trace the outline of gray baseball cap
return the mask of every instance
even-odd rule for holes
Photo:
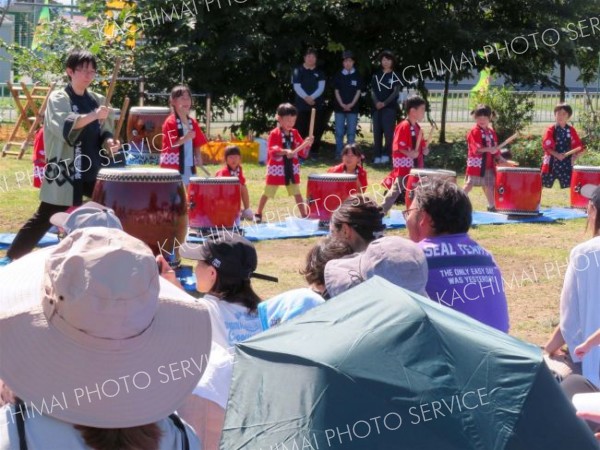
[[[77,229],[92,227],[103,227],[108,228],[123,229],[121,222],[112,209],[95,202],[87,202],[69,213],[65,212],[56,213],[50,217],[50,222],[54,225],[61,228],[68,234]]]
[[[590,184],[585,184],[585,185],[581,187],[580,194],[584,197],[590,199],[595,204],[600,203],[600,192],[599,187],[598,185]]]
[[[396,236],[386,236],[371,242],[364,252],[356,254],[343,258],[330,261],[326,264],[324,277],[327,290],[332,298],[374,276],[379,276],[399,286],[423,296],[427,297],[425,289],[428,279],[428,267],[425,255],[419,246],[410,240]]]

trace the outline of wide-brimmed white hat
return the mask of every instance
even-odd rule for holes
[[[201,303],[181,301],[161,294],[157,264],[149,248],[141,241],[117,229],[93,227],[74,231],[51,251],[28,260],[44,267],[43,276],[38,276],[38,288],[34,292],[23,283],[23,289],[37,298],[24,299],[22,309],[15,305],[4,311],[0,295],[0,377],[26,405],[33,414],[42,413],[70,423],[100,428],[124,428],[153,423],[166,417],[178,408],[187,395],[193,391],[206,367],[211,347],[211,330],[209,312]],[[18,282],[10,265],[0,272],[0,285]],[[40,267],[28,267],[34,273],[41,274]],[[17,265],[21,272],[28,270],[27,266]]]

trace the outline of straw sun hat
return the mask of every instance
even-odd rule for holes
[[[0,297],[0,378],[25,402],[29,415],[42,413],[70,423],[102,428],[125,428],[156,422],[170,415],[193,390],[205,369],[211,347],[211,329],[208,311],[200,303],[180,301],[165,297],[160,287],[157,265],[151,251],[144,243],[120,230],[93,227],[74,231],[44,257],[30,258],[30,265],[12,264],[0,270],[0,286],[17,283],[29,294],[20,307],[3,307],[12,300]],[[29,271],[37,275],[37,289],[27,288]]]

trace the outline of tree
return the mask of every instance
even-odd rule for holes
[[[560,0],[450,1],[374,0],[208,0],[202,2],[194,0],[140,0],[131,18],[138,25],[138,44],[134,52],[134,73],[146,76],[148,90],[166,92],[182,78],[196,93],[210,92],[217,108],[228,108],[233,97],[243,99],[246,107],[243,126],[260,132],[271,127],[274,110],[280,102],[294,100],[290,81],[293,67],[301,63],[304,50],[310,45],[318,48],[321,68],[330,76],[340,69],[340,54],[345,48],[354,50],[359,71],[368,79],[377,66],[376,55],[383,49],[390,49],[398,55],[398,74],[407,81],[413,79],[426,96],[423,79],[430,75],[420,72],[433,62],[438,65],[431,72],[432,79],[445,80],[447,86],[470,76],[473,70],[487,67],[516,84],[559,86],[550,75],[559,55],[545,45],[520,57],[501,57],[496,49],[519,36],[542,31],[560,17],[563,23],[580,15],[583,8],[591,12],[599,0],[576,0],[567,3]],[[96,0],[80,0],[80,7],[89,12],[90,18],[100,21],[103,2]],[[484,58],[476,56],[483,48],[494,50]],[[362,104],[363,113],[369,110],[369,101]],[[570,55],[567,51],[564,64],[571,64]],[[440,68],[442,61],[449,69]]]
[[[132,50],[126,46],[124,39],[107,40],[98,24],[76,25],[63,17],[55,17],[51,22],[40,24],[36,32],[36,39],[38,44],[35,50],[15,44],[10,44],[0,41],[0,45],[8,51],[19,77],[27,76],[35,82],[46,84],[65,79],[65,58],[70,51],[77,48],[88,49],[98,58],[98,76],[92,85],[92,89],[100,92],[105,91],[111,76],[116,57],[122,57],[121,75],[133,72]],[[113,99],[113,105],[119,105],[125,93],[122,85],[120,90],[116,90]]]

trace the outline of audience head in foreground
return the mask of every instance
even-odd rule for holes
[[[334,297],[344,292],[374,276],[379,276],[399,286],[423,296],[427,296],[425,289],[427,283],[428,271],[427,262],[422,250],[415,244],[409,240],[396,236],[389,236],[372,241],[364,252],[344,258],[331,261],[325,266],[325,283],[330,296]]]
[[[384,213],[381,207],[373,200],[367,196],[361,195],[352,196],[345,200],[337,210],[332,214],[330,225],[330,233],[332,237],[346,242],[350,244],[355,252],[359,252],[364,251],[369,243],[382,236],[385,229],[383,222]]]
[[[491,254],[468,235],[472,219],[472,205],[466,193],[455,184],[445,180],[432,179],[416,186],[415,199],[406,213],[406,220],[410,238],[423,249],[429,266],[429,276],[427,286],[427,293],[431,299],[504,332],[509,331],[509,320],[506,296],[501,272]]]
[[[6,420],[0,420],[0,447],[5,448],[7,442],[20,442],[17,422],[22,419],[29,448],[160,449],[180,449],[183,442],[189,441],[192,448],[199,448],[197,437],[174,416],[169,417],[192,391],[202,375],[211,343],[210,319],[205,307],[197,303],[179,301],[161,296],[157,266],[151,250],[142,242],[117,229],[92,227],[71,232],[45,259],[45,276],[39,290],[39,298],[25,304],[22,311],[0,314],[0,376],[20,400],[17,405],[5,406],[2,412]],[[169,367],[185,373],[186,377],[172,376]]]

